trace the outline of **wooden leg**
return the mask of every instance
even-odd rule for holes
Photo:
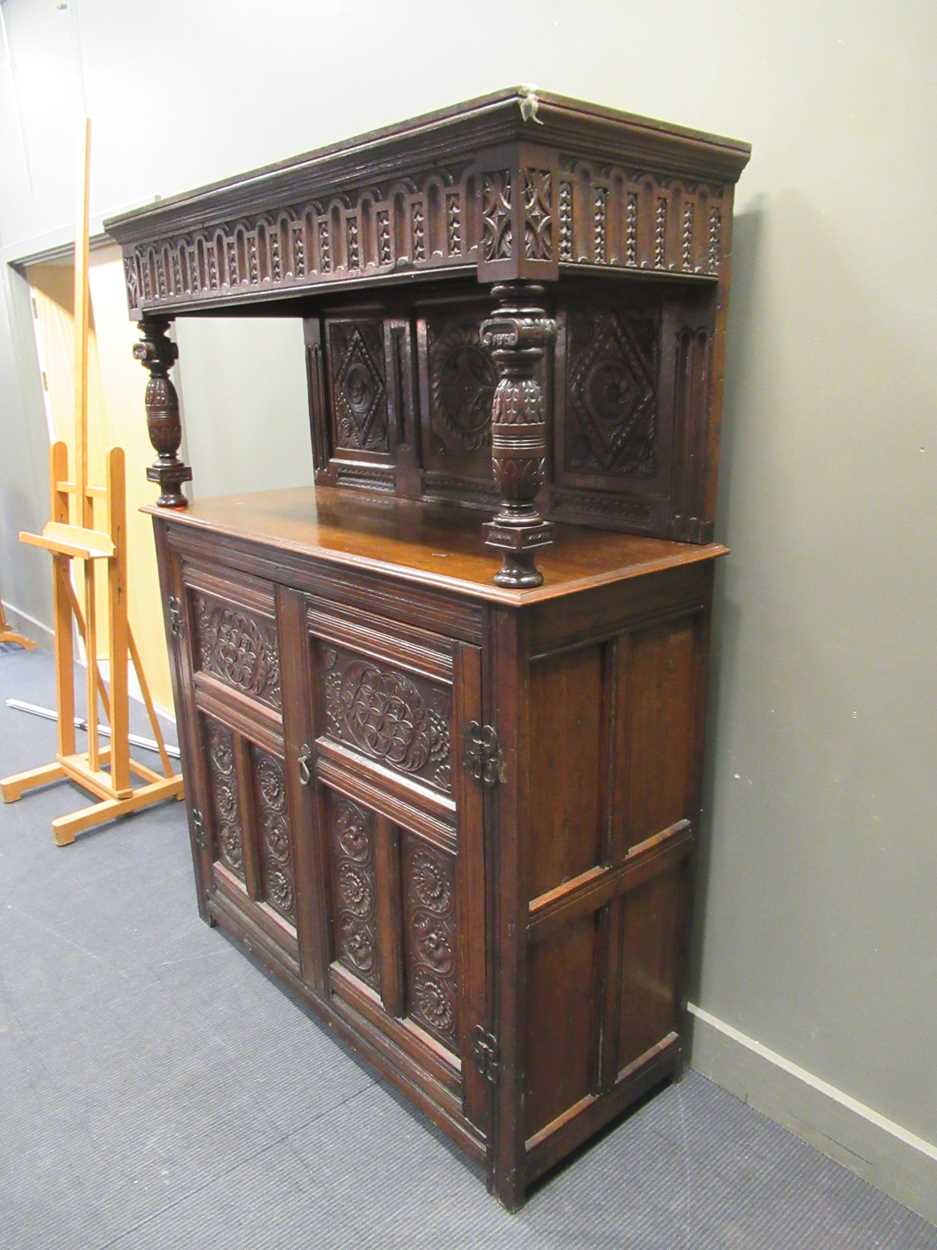
[[[8,643],[17,645],[28,651],[36,649],[38,645],[35,641],[8,628],[5,628],[0,631],[0,644]]]
[[[87,559],[84,563],[84,597],[85,643],[87,656],[86,677],[86,716],[87,722],[88,752],[92,770],[97,770],[100,766],[100,753],[97,726],[97,685],[96,680],[97,658],[97,612],[95,578],[95,562]]]
[[[181,776],[173,779],[161,779],[156,782],[140,787],[127,799],[107,799],[52,821],[53,836],[57,846],[71,845],[78,833],[95,826],[106,823],[173,797],[181,797],[183,782]]]
[[[5,803],[14,802],[29,790],[64,779],[66,775],[65,771],[61,764],[55,762],[19,774],[13,775],[0,781],[0,792]]]
[[[121,448],[111,448],[107,460],[108,486],[108,530],[115,544],[115,555],[108,562],[108,602],[110,669],[111,774],[115,789],[122,790],[130,786],[129,752],[128,633],[127,608],[124,471],[124,454]]]
[[[58,754],[72,754],[75,750],[75,729],[74,654],[71,613],[68,601],[73,593],[70,581],[70,560],[64,556],[53,556],[54,635],[58,724]]]

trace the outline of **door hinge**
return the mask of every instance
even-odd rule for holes
[[[167,602],[169,625],[169,632],[172,637],[176,639],[181,639],[183,632],[182,607],[179,599],[174,595],[170,595]]]
[[[202,814],[199,809],[193,807],[191,815],[191,820],[194,839],[199,849],[205,851],[207,844],[207,834],[204,826]]]
[[[486,1031],[482,1025],[476,1025],[471,1034],[472,1044],[472,1054],[475,1065],[481,1075],[492,1084],[497,1084],[499,1076],[499,1050],[497,1041],[494,1035]]]
[[[482,782],[486,786],[492,787],[506,781],[506,768],[497,732],[492,725],[482,725],[476,721],[470,721],[467,727],[465,735],[464,764],[475,780]]]

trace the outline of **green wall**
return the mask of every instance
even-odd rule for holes
[[[282,1],[260,22],[255,4],[82,0],[79,46],[69,12],[32,0],[2,3],[12,61],[2,65],[0,232],[6,259],[67,235],[73,207],[73,139],[61,116],[80,110],[77,47],[96,131],[92,214],[97,217],[518,80],[752,141],[755,155],[738,188],[719,536],[734,548],[719,574],[706,802],[709,846],[702,863],[691,997],[701,1010],[695,1058],[703,1069],[937,1220],[937,1146],[937,1011],[937,806],[936,789],[937,445],[934,346],[937,337],[933,50],[937,43],[937,8],[931,0],[678,4],[616,0],[500,5],[495,9],[322,5]],[[259,340],[216,322],[181,328],[181,383],[196,490],[288,484],[310,476],[298,327],[271,322]],[[38,614],[48,601],[11,532],[42,519],[34,482],[43,480],[41,408],[18,325],[24,310],[7,296],[7,320],[0,320],[0,418],[3,422],[1,571],[5,597]],[[281,431],[265,454],[257,440],[259,425]]]

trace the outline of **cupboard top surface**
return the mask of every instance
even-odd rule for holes
[[[319,485],[198,500],[183,511],[172,511],[152,505],[142,509],[171,523],[278,548],[330,562],[388,573],[403,579],[494,602],[522,606],[667,569],[713,559],[728,553],[721,544],[697,545],[558,524],[556,544],[538,552],[538,564],[544,575],[544,584],[532,590],[513,590],[496,586],[492,580],[499,557],[479,547],[479,516],[475,512]]]

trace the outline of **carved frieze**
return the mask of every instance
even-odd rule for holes
[[[542,168],[500,169],[476,175],[470,167],[444,168],[391,185],[362,187],[331,198],[276,207],[188,233],[127,246],[124,259],[128,305],[135,310],[159,311],[160,306],[228,299],[261,291],[336,282],[394,270],[512,259],[520,253],[524,259],[606,265],[718,277],[722,258],[721,220],[725,187],[718,183],[695,182],[623,166],[603,164],[561,152],[554,211],[553,172]],[[523,227],[518,241],[513,228],[515,195],[519,197]],[[478,221],[482,245],[467,227]],[[702,224],[687,231],[687,221]]]
[[[552,223],[552,174],[548,169],[524,168],[523,174],[524,244],[524,254],[527,259],[548,260],[553,259]]]
[[[376,914],[376,893],[373,818],[368,811],[346,797],[332,796],[330,800],[331,814],[331,859],[333,898],[333,936],[336,959],[376,990],[380,988],[380,976]]]
[[[458,989],[456,907],[453,857],[411,834],[406,834],[403,848],[404,916],[406,965],[406,998],[408,1015],[451,1049],[457,1049],[458,1027]]]
[[[336,740],[346,742],[366,755],[402,772],[415,776],[444,791],[451,790],[450,696],[427,680],[414,678],[390,666],[327,647],[322,653],[326,731]]]
[[[454,261],[474,262],[478,240],[468,238],[463,223],[472,217],[467,200],[476,196],[477,181],[465,167],[447,166],[391,184],[367,186],[323,199],[273,206],[264,213],[243,216],[184,234],[136,244],[125,249],[125,280],[130,308],[158,309],[161,305],[229,299],[232,295],[332,282],[398,268],[421,268]],[[445,247],[430,248],[429,239],[445,240]]]
[[[570,154],[561,154],[558,202],[560,262],[593,264],[712,277],[719,276],[722,258],[719,228],[725,186],[691,181],[618,165],[605,165]],[[703,240],[694,224],[698,219],[708,222],[709,236]]]
[[[657,400],[659,337],[658,319],[649,312],[627,309],[593,310],[587,306],[571,309],[568,318],[567,410],[565,434],[565,463],[567,470],[635,477],[652,477],[656,474]]]
[[[240,607],[200,594],[195,594],[198,641],[198,662],[201,669],[229,685],[278,709],[281,705],[280,674],[275,623]]]
[[[289,922],[295,924],[294,885],[293,863],[286,789],[283,763],[276,757],[256,747],[253,751],[255,789],[259,822],[259,847],[265,900]]]
[[[486,261],[510,259],[513,254],[512,209],[512,179],[509,169],[485,173],[482,180],[482,255]]]

